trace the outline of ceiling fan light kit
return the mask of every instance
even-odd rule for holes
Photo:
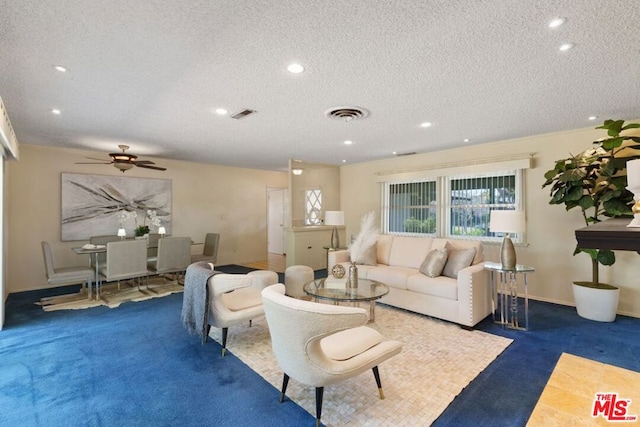
[[[98,163],[94,162],[79,162],[75,164],[111,164],[124,173],[135,166],[150,169],[165,171],[166,168],[155,166],[154,162],[147,160],[137,160],[138,156],[124,152],[130,148],[128,145],[120,145],[118,146],[123,152],[112,153],[108,153],[111,158],[111,162],[102,162]],[[99,160],[101,159],[89,158],[95,160]]]

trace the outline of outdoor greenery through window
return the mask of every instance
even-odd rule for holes
[[[417,182],[395,183],[386,183],[384,211],[383,215],[385,232],[396,234],[417,234],[447,237],[474,238],[484,240],[496,240],[503,235],[489,232],[490,210],[512,210],[521,209],[520,202],[523,198],[521,180],[522,170],[513,170],[492,173],[434,178]],[[514,241],[522,241],[522,236],[515,236]]]

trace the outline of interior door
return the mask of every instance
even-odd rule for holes
[[[285,189],[268,189],[268,237],[268,252],[282,255],[284,252],[284,242],[285,198]]]

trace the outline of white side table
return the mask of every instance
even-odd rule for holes
[[[527,273],[534,273],[536,268],[517,264],[515,269],[503,269],[501,263],[485,262],[484,267],[490,274],[490,281],[492,297],[492,316],[495,323],[501,324],[511,329],[522,330],[529,330],[528,307]],[[519,274],[523,275],[524,291],[524,327],[520,326],[518,312],[517,275]],[[500,317],[496,320],[496,312],[498,309],[500,313]],[[496,275],[500,277],[496,282]]]

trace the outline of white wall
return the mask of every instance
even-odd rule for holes
[[[287,173],[160,159],[154,159],[156,163],[169,169],[165,172],[134,168],[126,172],[124,176],[172,179],[172,235],[177,236],[188,236],[197,242],[203,242],[206,232],[217,232],[221,234],[217,264],[236,264],[267,259],[267,187],[287,188],[288,182]],[[110,165],[77,165],[73,163],[86,161],[85,156],[104,158],[106,153],[52,148],[21,143],[20,161],[7,163],[7,173],[10,177],[6,197],[8,212],[7,288],[10,293],[47,287],[40,241],[45,240],[51,242],[55,263],[60,266],[88,263],[88,258],[74,254],[70,248],[86,242],[60,242],[61,204],[61,172],[67,172],[122,176],[121,172]],[[193,252],[201,251],[203,246],[195,246]]]
[[[567,157],[572,153],[577,153],[590,147],[593,141],[607,135],[601,130],[583,129],[573,131],[516,139],[367,163],[343,166],[341,170],[341,206],[346,215],[347,237],[358,232],[360,220],[363,214],[371,210],[380,213],[381,197],[381,184],[375,182],[377,172],[436,166],[443,163],[460,162],[518,154],[533,154],[533,165],[525,174],[528,246],[516,248],[519,263],[534,266],[537,272],[528,276],[530,296],[534,298],[574,306],[571,288],[572,281],[591,279],[591,259],[585,254],[572,256],[576,243],[574,230],[585,226],[578,210],[566,212],[564,206],[549,204],[549,188],[542,189],[545,172],[553,167],[556,160]],[[601,281],[621,287],[619,313],[640,317],[640,259],[635,252],[616,251],[617,262],[611,267],[601,267]],[[486,245],[485,260],[499,261],[499,245]]]

